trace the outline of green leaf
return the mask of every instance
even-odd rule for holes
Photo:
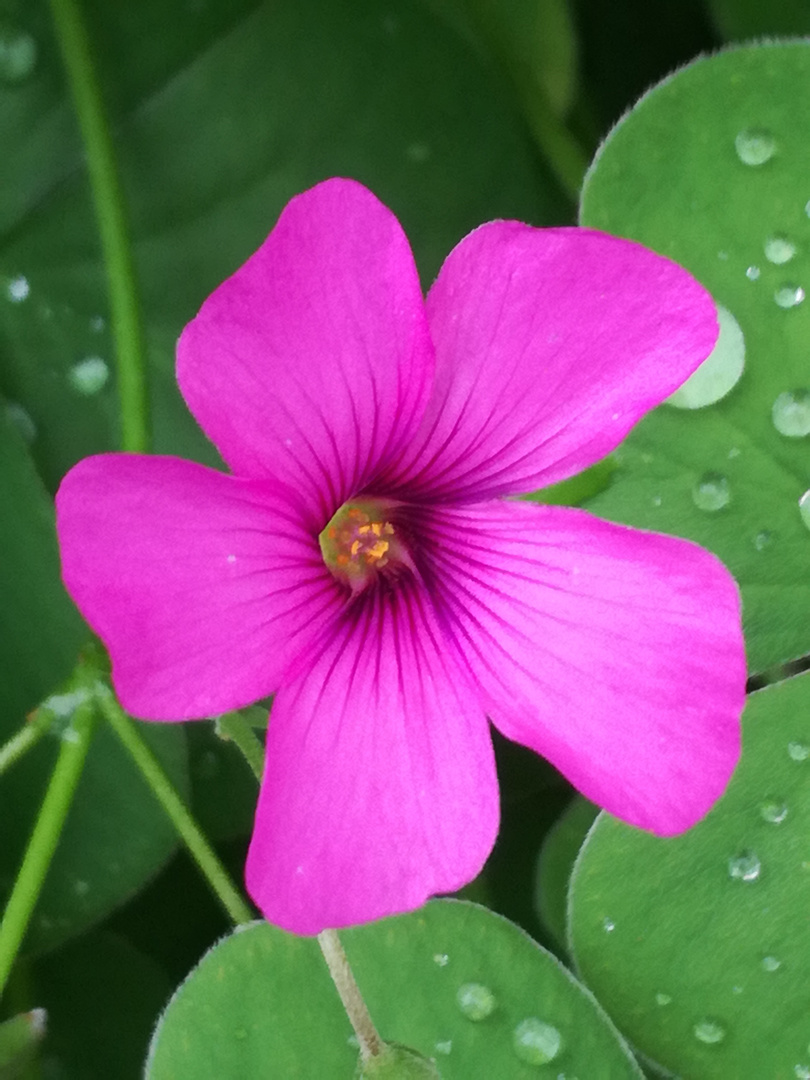
[[[0,742],[4,742],[22,725],[25,715],[70,672],[87,630],[60,583],[53,505],[38,476],[19,429],[26,427],[26,415],[7,408],[0,398],[0,553],[0,666],[5,675],[0,681]]]
[[[686,409],[663,405],[638,425],[622,448],[611,487],[587,503],[591,510],[613,520],[690,538],[718,553],[740,582],[750,667],[754,672],[810,652],[810,532],[799,511],[799,499],[810,486],[810,444],[807,437],[788,436],[776,429],[772,413],[779,396],[810,386],[810,302],[785,309],[775,299],[778,290],[796,285],[810,290],[810,219],[806,210],[810,164],[810,96],[795,92],[810,80],[810,42],[795,42],[734,49],[696,62],[653,89],[611,133],[587,178],[582,201],[581,223],[635,239],[683,264],[701,280],[741,326],[745,343],[745,372],[725,398],[704,408]],[[745,164],[742,157],[767,156],[761,164]]]
[[[526,1080],[539,1075],[536,1063],[544,1050],[555,1074],[587,1076],[595,1080],[642,1076],[596,1003],[557,961],[512,924],[484,908],[461,901],[439,900],[414,913],[341,932],[341,938],[380,1035],[434,1059],[444,1080],[483,1078]],[[261,922],[240,930],[215,946],[177,991],[155,1031],[146,1072],[147,1080],[195,1080],[202,1075],[257,1080],[350,1076],[357,1057],[350,1026],[328,975],[315,940],[295,937]],[[515,1050],[515,1039],[521,1039],[521,1058]]]
[[[100,724],[91,744],[77,791],[47,877],[27,937],[27,949],[35,951],[47,950],[88,928],[138,891],[160,868],[177,846],[174,828],[110,727]],[[3,804],[14,807],[14,814],[0,814],[0,906],[4,901],[16,875],[57,751],[58,735],[44,741],[2,778]],[[179,725],[141,724],[142,734],[183,796],[188,797],[189,785],[185,737]],[[74,705],[67,694],[52,698],[66,722]]]
[[[289,197],[331,174],[351,175],[367,184],[398,213],[411,238],[426,283],[460,236],[490,217],[516,217],[539,223],[561,220],[566,205],[532,153],[519,118],[476,54],[414,0],[404,0],[387,12],[374,0],[278,0],[240,5],[234,17],[226,0],[191,7],[180,20],[173,5],[92,2],[86,8],[98,54],[123,87],[114,100],[124,185],[130,197],[150,356],[155,449],[214,463],[218,460],[186,411],[174,383],[174,345],[179,332],[211,290],[261,244]],[[15,114],[3,152],[15,164],[8,181],[12,195],[0,241],[0,275],[7,285],[23,275],[30,291],[15,303],[0,293],[0,350],[6,355],[2,389],[30,412],[39,433],[31,449],[50,486],[82,455],[117,446],[115,379],[77,390],[76,365],[94,356],[110,364],[111,344],[103,321],[106,314],[105,288],[85,174],[76,170],[75,146],[61,128],[73,123],[62,102],[55,48],[42,27],[39,64],[18,94],[0,96],[0,133],[4,108]],[[35,148],[50,140],[71,145],[44,170]],[[190,49],[183,32],[184,22],[198,49]],[[6,202],[5,174],[0,183],[0,207]]]
[[[806,0],[768,0],[767,5],[760,0],[708,0],[708,5],[713,21],[722,35],[728,39],[739,39],[778,35],[800,35],[810,33],[810,10]]]
[[[552,937],[562,954],[566,953],[566,923],[569,881],[577,855],[599,811],[598,807],[581,796],[575,796],[557,821],[546,834],[537,863],[535,883],[535,907],[539,918]]]
[[[165,1003],[171,991],[171,985],[166,975],[156,963],[125,940],[107,931],[97,931],[35,963],[32,976],[34,990],[48,1014],[48,1030],[43,1049],[43,1066],[48,1063],[48,1076],[113,1080],[131,1080],[139,1075],[155,1014]]]
[[[810,1067],[808,1020],[810,1013],[810,847],[810,675],[805,675],[752,694],[744,716],[744,753],[727,793],[702,823],[678,838],[662,839],[637,831],[602,813],[589,835],[572,876],[570,934],[578,970],[626,1036],[642,1051],[680,1075],[710,1080],[743,1077],[794,1080]]]
[[[224,741],[214,733],[213,724],[200,722],[186,725],[185,729],[189,748],[189,759],[192,788],[192,809],[201,827],[211,841],[228,840],[251,834],[258,795],[258,783],[244,758],[234,744]],[[268,710],[263,710],[265,723]]]
[[[16,1080],[23,1077],[27,1068],[33,1060],[36,1047],[44,1035],[47,1018],[43,1010],[36,1008],[26,1013],[20,1014],[0,1023],[0,1075],[5,1080]]]

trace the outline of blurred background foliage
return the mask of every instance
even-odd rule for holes
[[[540,226],[575,222],[583,171],[611,127],[647,88],[697,55],[757,35],[810,34],[810,7],[802,0],[473,0],[85,0],[83,8],[113,130],[131,217],[147,335],[154,450],[218,464],[179,397],[173,378],[174,341],[207,294],[259,245],[289,197],[329,175],[350,175],[366,184],[395,211],[411,239],[426,288],[452,245],[483,220],[511,216]],[[80,139],[44,0],[0,0],[0,620],[0,744],[69,676],[87,632],[60,586],[50,499],[65,471],[85,454],[118,448],[120,436],[105,279]],[[15,976],[3,1003],[4,1015],[43,1005],[51,1018],[43,1055],[24,1075],[45,1080],[124,1079],[139,1076],[152,1024],[171,991],[228,924],[128,761],[107,737],[93,744],[80,789]],[[546,833],[554,827],[549,859],[561,875],[591,818],[589,806],[560,821],[572,791],[550,765],[498,738],[504,824],[492,858],[465,894],[512,918],[551,949],[560,950],[559,890],[546,927],[536,915],[534,867]],[[240,878],[255,798],[255,780],[235,749],[205,722],[147,734],[236,877]],[[0,899],[10,888],[55,756],[57,740],[49,738],[0,782]]]

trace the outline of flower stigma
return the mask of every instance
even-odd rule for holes
[[[336,578],[356,592],[361,591],[377,579],[381,571],[395,564],[409,563],[392,522],[388,520],[392,506],[377,500],[365,500],[361,502],[345,503],[333,516],[319,536],[319,543],[324,562]]]

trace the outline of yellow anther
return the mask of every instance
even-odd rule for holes
[[[357,527],[357,531],[359,535],[364,535],[372,530],[374,526],[367,524]]]
[[[385,555],[389,548],[389,542],[384,540],[380,540],[366,552],[367,561],[370,563],[381,559]]]
[[[361,540],[354,540],[351,545],[350,549],[350,553],[352,557],[356,557],[361,547]]]

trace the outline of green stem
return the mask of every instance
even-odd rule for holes
[[[96,692],[99,705],[109,723],[128,751],[158,800],[171,820],[189,851],[228,915],[237,924],[249,922],[255,918],[254,914],[234,884],[228,873],[151,750],[141,738],[134,723],[121,709],[111,691],[105,687],[99,687]]]
[[[261,783],[264,766],[264,748],[252,728],[240,713],[232,712],[218,717],[215,721],[215,729],[218,736],[223,739],[233,741],[244,757],[259,783]]]
[[[91,702],[77,707],[71,725],[63,732],[60,752],[19,872],[0,925],[0,994],[4,988],[40,893],[79,780],[92,735],[95,719],[94,709]]]
[[[112,329],[115,344],[121,419],[122,449],[133,452],[146,452],[149,446],[145,347],[126,208],[110,129],[92,56],[89,38],[77,0],[50,0],[52,15],[85,148],[90,181],[108,281]]]
[[[366,1061],[381,1054],[385,1045],[377,1031],[355,979],[337,932],[332,929],[327,929],[318,934],[318,942],[335,986],[358,1040],[362,1060]]]
[[[32,748],[49,729],[52,719],[45,713],[38,709],[31,717],[25,725],[0,748],[0,775],[21,758],[28,750]]]

